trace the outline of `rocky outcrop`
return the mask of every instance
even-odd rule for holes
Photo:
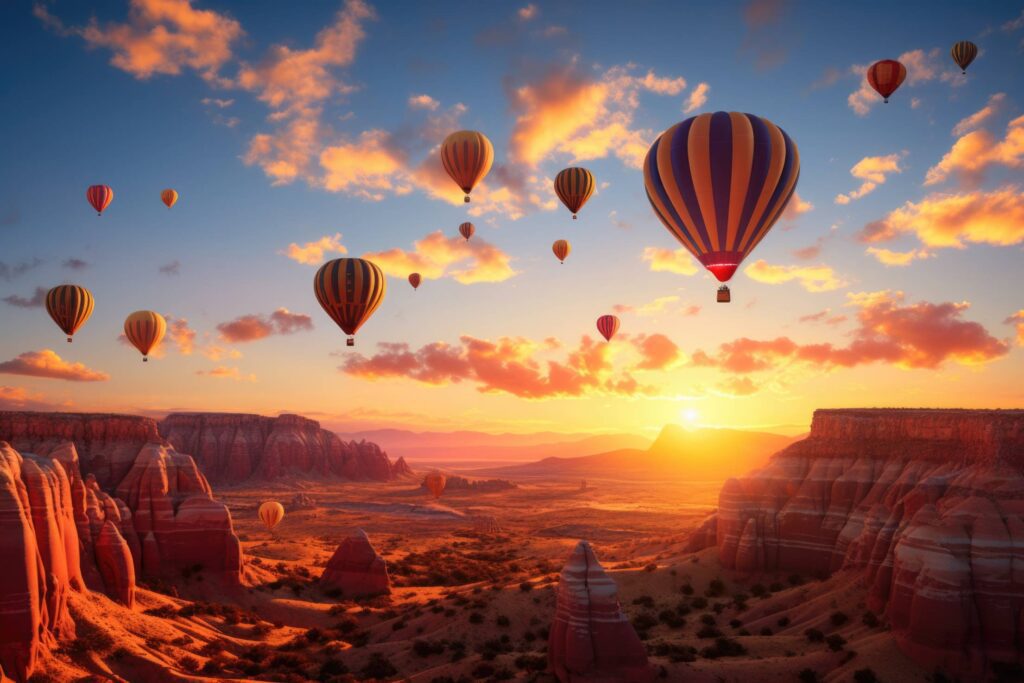
[[[326,591],[339,591],[344,597],[358,597],[390,593],[390,583],[385,561],[376,551],[362,529],[356,529],[343,540],[330,559],[320,578],[320,585]]]
[[[654,679],[654,671],[648,662],[645,648],[634,629],[621,610],[614,581],[607,575],[587,542],[580,540],[563,569],[557,589],[556,610],[549,634],[548,657],[550,666],[561,683],[585,683],[601,681],[628,683],[646,683]]]
[[[103,581],[105,591],[107,595],[128,607],[133,607],[135,600],[135,577],[133,557],[128,544],[113,521],[109,520],[104,523],[95,543],[95,555],[97,567]]]
[[[453,475],[446,475],[446,480],[444,488],[445,491],[464,491],[477,493],[496,492],[504,491],[518,488],[518,485],[508,480],[502,479],[483,479],[471,480],[461,476]],[[420,486],[425,490],[427,489],[426,484],[424,483]]]
[[[403,459],[392,465],[386,453],[372,442],[344,442],[332,432],[322,429],[318,422],[296,415],[284,414],[274,418],[248,414],[212,413],[174,413],[160,422],[159,431],[178,451],[192,454],[207,477],[215,483],[237,483],[253,477],[265,480],[272,480],[290,473],[318,476],[333,476],[354,480],[389,480],[411,473]]]
[[[717,514],[713,512],[701,524],[689,537],[684,544],[684,551],[689,553],[698,552],[707,548],[715,546],[717,542],[717,535],[718,521]]]
[[[871,609],[885,612],[902,650],[927,668],[941,667],[967,676],[980,675],[994,663],[1024,663],[1024,510],[1024,411],[924,410],[818,410],[809,437],[779,452],[764,469],[725,483],[720,495],[716,537],[723,566],[745,571],[780,570],[815,573],[849,570],[862,573]]]

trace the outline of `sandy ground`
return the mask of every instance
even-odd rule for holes
[[[90,674],[98,680],[154,681],[203,680],[404,680],[427,683],[469,680],[554,680],[544,672],[547,629],[554,610],[554,584],[566,556],[579,538],[588,539],[618,584],[624,610],[637,626],[664,681],[797,681],[800,671],[813,670],[821,681],[852,681],[857,670],[870,668],[880,681],[928,681],[930,677],[898,652],[884,624],[865,626],[864,592],[854,577],[739,576],[718,567],[715,548],[691,556],[681,552],[682,542],[714,506],[721,482],[669,483],[590,480],[586,490],[565,482],[529,482],[513,490],[491,493],[448,492],[435,502],[410,481],[386,484],[292,481],[272,486],[222,489],[216,495],[231,507],[246,556],[245,587],[229,591],[197,576],[183,577],[176,589],[156,585],[140,591],[138,608],[131,612],[101,597],[73,596],[72,605],[80,636],[46,659],[47,680],[72,680]],[[318,589],[316,579],[340,540],[352,526],[364,529],[388,563],[395,588],[391,596],[359,601],[339,601]],[[259,525],[255,509],[263,500],[279,500],[287,507],[300,491],[315,499],[315,508],[290,510],[272,534]],[[502,530],[492,533],[474,532],[474,517],[494,516]],[[807,637],[807,629],[819,629],[823,640]]]

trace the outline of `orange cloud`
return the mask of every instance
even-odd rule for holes
[[[640,362],[634,367],[638,370],[668,370],[682,362],[682,355],[677,345],[663,334],[656,333],[649,335],[639,335],[630,340],[641,356]]]
[[[649,269],[653,272],[670,272],[683,275],[695,275],[698,271],[697,262],[691,254],[684,248],[673,250],[665,248],[651,247],[645,247],[642,259],[649,264]]]
[[[810,292],[821,292],[832,291],[847,286],[847,282],[837,275],[831,267],[825,265],[809,266],[789,266],[768,264],[765,260],[760,259],[745,268],[744,273],[756,281],[768,284],[781,284],[793,281],[797,282],[806,290]]]
[[[683,108],[683,112],[687,114],[693,113],[704,106],[707,101],[707,95],[710,89],[709,83],[701,82],[690,93]]]
[[[388,275],[404,279],[412,272],[419,272],[425,279],[436,279],[448,276],[463,284],[504,281],[518,274],[510,265],[511,258],[507,253],[476,235],[470,242],[458,236],[446,237],[442,231],[438,230],[415,242],[413,250],[407,251],[396,247],[385,251],[368,253],[363,256],[374,262]]]
[[[889,250],[884,248],[868,247],[866,253],[872,256],[881,263],[887,266],[908,266],[914,261],[929,258],[934,255],[924,249],[913,249],[902,252]]]
[[[750,377],[743,376],[741,377],[729,377],[718,383],[717,388],[726,395],[739,397],[752,395],[758,391],[758,387],[753,382]]]
[[[1005,93],[995,93],[989,97],[985,107],[978,111],[959,121],[952,130],[953,135],[960,136],[973,130],[979,127],[1000,111],[1005,101]]]
[[[218,366],[208,370],[202,370],[196,371],[197,375],[218,379],[228,379],[236,381],[246,381],[253,382],[257,380],[255,374],[242,375],[238,367]]]
[[[999,165],[1009,168],[1024,168],[1024,115],[1009,122],[1005,138],[997,140],[986,130],[977,130],[967,133],[956,141],[950,151],[943,156],[939,163],[928,170],[924,185],[933,185],[946,180],[950,176],[955,174],[964,185],[975,186],[983,180],[985,172],[991,167]]]
[[[879,185],[885,182],[888,174],[902,172],[900,165],[900,159],[906,152],[883,156],[865,157],[852,167],[850,171],[851,175],[863,181],[858,188],[848,193],[837,195],[834,202],[843,206],[853,200],[858,199],[872,192]]]
[[[540,399],[594,395],[633,395],[649,393],[650,389],[642,386],[629,374],[615,374],[611,364],[612,346],[584,336],[577,348],[561,361],[541,361],[534,357],[543,348],[527,339],[503,337],[494,342],[463,335],[457,347],[440,342],[430,343],[413,352],[407,344],[380,344],[380,352],[368,358],[358,354],[349,357],[339,369],[346,374],[370,380],[403,378],[434,385],[468,382],[474,384],[481,393],[504,393],[528,399]]]
[[[332,236],[326,235],[315,241],[308,242],[302,245],[291,243],[286,250],[280,252],[296,262],[308,265],[319,265],[325,260],[325,255],[329,253],[346,254],[348,249],[342,244],[342,233],[336,233]]]
[[[81,363],[70,363],[64,360],[55,352],[49,349],[44,349],[40,351],[30,351],[21,354],[14,359],[0,363],[0,373],[21,375],[79,382],[89,382],[106,381],[111,378],[108,374],[90,369]]]
[[[539,9],[535,4],[531,3],[519,9],[517,13],[519,18],[524,21],[528,21],[537,17],[539,13]]]
[[[411,192],[412,188],[404,177],[405,159],[398,151],[390,147],[391,136],[383,130],[364,131],[355,141],[344,142],[325,148],[320,155],[319,161],[324,173],[322,184],[326,190],[347,192],[377,201],[384,198],[383,191],[391,191],[401,195]]]
[[[240,343],[249,342],[265,338],[274,334],[286,335],[301,331],[313,330],[312,320],[309,315],[292,313],[285,308],[278,308],[268,316],[253,314],[245,315],[228,322],[218,324],[217,329],[222,340],[231,343]]]
[[[798,192],[794,192],[790,200],[783,211],[782,218],[788,221],[792,221],[803,214],[813,210],[814,206],[811,202],[803,200]]]
[[[869,243],[885,242],[904,234],[913,234],[928,248],[964,248],[967,243],[974,243],[1006,246],[1024,242],[1024,195],[1015,185],[1002,188],[987,192],[979,191],[955,194],[931,194],[919,202],[908,202],[902,207],[891,212],[884,219],[870,223],[863,228],[859,235],[861,241]]]
[[[417,109],[424,109],[432,111],[437,110],[440,105],[438,101],[429,95],[425,94],[421,94],[419,95],[413,95],[408,98],[408,104],[410,108]]]
[[[56,404],[48,400],[41,393],[30,392],[24,388],[11,386],[0,386],[0,410],[21,410],[44,411],[65,410],[72,404],[68,402],[61,404]]]
[[[85,27],[67,27],[39,1],[34,6],[34,14],[48,26],[63,35],[78,35],[91,46],[107,48],[113,52],[112,65],[140,79],[147,79],[155,75],[179,75],[185,67],[195,70],[207,81],[224,84],[217,72],[232,56],[232,44],[244,34],[239,23],[226,15],[212,11],[192,8],[190,0],[130,0],[128,21],[124,23],[109,23],[101,26],[94,17]]]
[[[674,304],[678,302],[680,298],[674,295],[659,297],[651,301],[638,306],[627,305],[623,304],[617,304],[612,307],[613,311],[617,313],[633,313],[640,316],[650,316],[664,311]]]
[[[798,318],[798,322],[823,322],[829,325],[835,325],[845,321],[848,319],[846,315],[831,315],[831,309],[827,308],[823,310],[812,314],[804,315]]]
[[[1016,341],[1019,346],[1024,346],[1024,309],[1022,309],[1007,318],[1004,322],[1015,326],[1016,334]]]
[[[721,345],[713,357],[698,350],[692,357],[694,365],[716,367],[733,374],[748,374],[796,364],[826,369],[851,367],[881,362],[904,368],[935,369],[950,361],[965,365],[981,364],[1007,355],[1008,343],[993,337],[981,324],[963,320],[962,315],[969,307],[968,303],[920,303],[904,306],[902,292],[883,292],[848,294],[850,305],[857,308],[858,329],[852,333],[853,340],[846,347],[837,347],[830,343],[800,344],[787,337],[764,340],[741,338]]]
[[[175,345],[178,351],[183,355],[191,355],[194,351],[197,332],[189,326],[187,319],[165,316],[167,323],[167,336]]]

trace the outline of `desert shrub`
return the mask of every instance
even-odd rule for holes
[[[702,639],[713,638],[717,638],[723,635],[719,629],[715,626],[707,625],[701,628],[697,633],[697,637]]]
[[[877,628],[880,624],[880,620],[874,612],[870,611],[866,611],[862,618],[862,623],[870,628]]]
[[[375,652],[370,657],[367,663],[360,672],[364,677],[371,678],[386,679],[397,674],[399,672],[381,652]]]
[[[480,662],[472,671],[473,676],[478,679],[487,678],[493,675],[495,671],[494,666],[486,662]]]
[[[469,622],[473,624],[482,624],[484,621],[484,615],[478,612],[472,612],[469,616]]]
[[[741,620],[737,619],[732,619],[729,623],[730,627],[734,628],[735,629],[742,627],[743,624]]]
[[[652,597],[647,595],[643,595],[634,599],[631,603],[635,605],[639,605],[650,608],[654,608],[654,601]]]
[[[157,607],[145,609],[144,614],[161,618],[167,619],[171,618],[180,613],[181,612],[172,605],[161,605]]]
[[[223,665],[218,659],[208,659],[201,668],[201,672],[204,674],[216,676],[223,672]]]
[[[528,630],[524,632],[523,637],[524,640],[529,643],[536,641],[537,637],[532,630]]]
[[[528,581],[522,581],[519,585],[520,590],[524,592],[530,591],[534,588],[533,584]]]
[[[691,584],[686,584],[680,587],[680,592],[684,595],[690,596],[694,594],[694,589]]]
[[[655,563],[650,563],[644,566],[644,571],[649,573],[655,571],[657,568],[659,566]]]
[[[771,628],[766,626],[767,627],[763,627],[760,631],[760,635],[763,636],[769,636],[773,635],[773,632]]]
[[[695,609],[701,610],[702,609],[706,609],[708,605],[708,600],[704,597],[700,596],[692,599],[691,606]]]
[[[420,657],[425,658],[429,656],[443,654],[445,647],[443,643],[439,642],[432,642],[418,639],[413,642],[413,651]]]
[[[798,673],[798,678],[801,683],[819,683],[820,679],[817,672],[809,668],[805,668]]]
[[[804,633],[805,637],[812,643],[820,642],[824,642],[824,635],[822,631],[812,628],[808,628]]]
[[[670,627],[675,628],[680,628],[684,626],[686,622],[684,618],[678,615],[675,611],[669,610],[662,610],[658,616],[658,620]]]
[[[658,624],[658,619],[648,612],[642,612],[634,617],[632,621],[634,628],[638,631],[644,631],[649,629]]]
[[[81,628],[77,636],[65,649],[73,655],[79,655],[91,652],[95,652],[99,654],[106,654],[113,650],[115,645],[113,638],[105,632],[90,626],[87,630]]]
[[[188,672],[193,673],[197,672],[200,667],[200,663],[196,657],[189,655],[184,655],[178,660],[178,664],[181,669]]]
[[[772,582],[769,586],[769,591],[773,593],[778,592],[784,590],[784,586],[781,582]]]
[[[725,592],[725,583],[719,579],[712,579],[709,583],[708,589],[704,593],[708,597],[721,597]]]
[[[703,614],[700,618],[701,623],[707,625],[714,625],[717,623],[715,617],[709,614]]]
[[[844,613],[838,611],[831,614],[830,619],[832,626],[839,627],[845,624],[849,621],[849,617]]]
[[[49,675],[43,672],[35,672],[27,679],[28,683],[53,683],[53,678]]]
[[[746,649],[738,641],[723,637],[718,637],[713,645],[703,648],[700,652],[701,656],[708,659],[716,659],[721,657],[740,656],[746,653]]]
[[[498,615],[496,619],[496,624],[500,627],[506,627],[510,626],[510,621],[508,617],[504,615]]]
[[[326,681],[336,676],[340,676],[349,673],[347,665],[341,660],[332,658],[324,661],[320,667],[317,678],[321,681]]]
[[[827,637],[825,642],[831,650],[837,652],[841,650],[847,641],[840,634],[832,634]]]
[[[514,661],[514,665],[521,670],[539,672],[544,671],[547,667],[547,660],[546,656],[528,655],[524,654],[517,657]]]
[[[871,668],[867,668],[857,670],[854,674],[854,681],[857,683],[875,683],[879,680]]]
[[[404,618],[399,620],[392,624],[392,631],[398,631],[403,629],[407,626],[407,622]]]
[[[790,618],[787,616],[783,616],[777,620],[777,626],[783,628],[787,627],[790,623]]]
[[[671,662],[691,662],[695,661],[697,652],[695,648],[687,646],[671,643],[660,643],[655,647],[654,652],[657,656],[668,657]]]
[[[802,576],[798,574],[792,574],[788,577],[788,581],[791,586],[798,586],[803,584],[804,580]]]

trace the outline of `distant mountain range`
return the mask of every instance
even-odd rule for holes
[[[625,448],[579,457],[560,455],[525,464],[484,468],[471,472],[478,476],[497,476],[513,478],[576,478],[663,479],[703,481],[724,480],[764,465],[772,454],[802,438],[768,433],[723,429],[701,429],[689,430],[677,425],[667,425],[648,449]]]
[[[637,435],[624,433],[600,435],[574,433],[540,432],[525,434],[494,434],[472,431],[434,432],[418,432],[396,429],[381,429],[356,432],[336,432],[345,441],[364,439],[378,444],[393,458],[403,457],[413,464],[434,463],[487,465],[528,462],[555,456],[564,457],[582,456],[622,449],[646,449],[652,444],[651,439]]]

